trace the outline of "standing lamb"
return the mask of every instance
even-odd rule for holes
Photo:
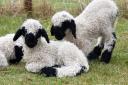
[[[21,38],[16,41],[18,42],[13,42],[13,40],[14,34],[7,34],[7,35],[0,37],[0,67],[6,67],[10,64],[14,64],[20,62],[20,61],[22,58],[23,54],[22,47]]]
[[[49,39],[47,34],[45,30],[41,28],[43,28],[39,21],[32,19],[28,19],[22,24],[21,29],[20,29],[16,32],[15,36],[13,39],[15,42],[21,35],[23,39],[25,44],[24,49],[24,56],[23,58],[26,62],[26,66],[24,67],[28,70],[26,71],[37,73],[42,73],[46,75],[47,76],[55,76],[59,77],[70,76],[75,76],[83,72],[87,72],[89,69],[88,61],[84,55],[84,53],[80,50],[73,44],[69,42],[65,41],[50,41],[50,43],[49,44]]]
[[[118,13],[118,9],[116,5],[113,1],[114,0],[93,0],[84,10],[80,15],[75,18],[72,15],[65,11],[62,11],[55,14],[52,18],[52,23],[51,34],[55,36],[56,38],[56,39],[60,40],[64,39],[68,41],[72,42],[78,46],[87,56],[89,60],[95,59],[99,57],[101,55],[101,61],[101,62],[108,63],[109,63],[112,55],[113,50],[115,46],[116,40],[116,36],[114,26]],[[98,38],[98,42],[95,48],[93,50],[93,44],[96,38],[97,40]],[[102,50],[103,49],[104,49],[102,55],[101,54]]]

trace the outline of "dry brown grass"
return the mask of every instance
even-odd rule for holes
[[[121,16],[128,19],[128,0],[119,0],[117,3],[119,7]]]
[[[55,4],[56,4],[57,1],[53,0],[55,1],[54,4],[52,1],[48,0],[42,0],[38,1],[38,0],[34,2],[33,3],[33,17],[42,18],[47,18],[51,17],[54,13],[60,10],[65,10],[65,7],[64,9],[62,5],[61,7],[62,3],[64,6],[63,1],[60,6],[58,3],[58,6],[62,9],[56,9],[56,7],[52,5]],[[0,15],[7,15],[14,16],[23,15],[27,15],[23,8],[23,0],[20,1],[22,2],[18,3],[18,1],[14,4],[13,5],[8,3],[9,4],[1,5],[0,6]],[[73,2],[77,3],[78,7],[75,7],[75,8],[71,6],[72,7],[67,8],[66,10],[70,12],[71,14],[76,15],[77,15],[82,12],[82,11],[85,7],[90,1],[88,0],[74,0]],[[119,7],[120,11],[121,18],[122,17],[124,17],[128,19],[128,0],[116,0],[117,3]],[[71,1],[68,2],[72,3]],[[50,2],[51,2],[53,3],[49,3]],[[68,3],[67,1],[66,3]],[[37,2],[39,3],[36,3]]]
[[[23,10],[23,5],[20,3],[14,3],[16,4],[12,4],[0,5],[0,15],[5,15],[16,16],[22,14]]]
[[[22,3],[18,3],[18,2],[14,4],[12,4],[8,3],[10,4],[0,5],[0,15],[14,16],[23,15],[28,16],[27,12],[25,12],[25,10],[23,6],[23,1]],[[32,12],[33,17],[47,18],[51,16],[54,12],[54,8],[53,10],[52,5],[45,0],[43,0],[40,4],[36,5],[33,6],[33,14]]]
[[[15,16],[21,13],[22,9],[22,7],[17,6],[19,5],[11,6],[13,5],[9,5],[5,6],[0,6],[0,15],[8,15],[13,16],[11,15]]]
[[[47,18],[54,14],[55,12],[55,11],[51,4],[46,1],[48,0],[43,0],[41,3],[41,4],[36,5],[33,7],[34,11],[33,12],[33,16],[36,17]]]

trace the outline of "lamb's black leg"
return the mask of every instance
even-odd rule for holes
[[[12,64],[16,64],[20,62],[21,60],[23,55],[22,46],[14,46],[15,58],[16,59],[13,59],[9,60],[9,63]]]
[[[101,58],[101,62],[108,63],[110,62],[113,50],[114,50],[116,42],[116,34],[114,33],[112,33],[112,37],[110,41],[109,42],[105,44],[105,48],[102,54]]]
[[[46,77],[50,77],[57,76],[57,72],[55,68],[54,69],[54,65],[53,67],[46,67],[42,68],[40,73],[43,74],[47,75],[46,76]]]
[[[41,69],[41,74],[45,74],[47,76],[45,77],[50,77],[57,76],[57,70],[55,65],[55,67],[53,66],[51,67],[45,67]],[[81,66],[81,69],[76,73],[76,77],[77,76],[84,72],[86,68],[85,66]],[[57,68],[60,68],[62,67],[58,67],[58,66],[57,64]],[[67,68],[66,70],[68,70]],[[64,69],[64,71],[65,71],[65,70]],[[62,74],[63,74],[63,73],[62,72]]]
[[[99,45],[95,47],[92,52],[89,53],[87,57],[89,61],[96,59],[98,59],[101,54],[102,50],[104,46],[103,45]]]
[[[94,48],[88,55],[87,57],[89,61],[90,60],[91,62],[91,60],[98,59],[101,54],[102,50],[104,47],[104,41],[103,37],[98,37],[96,46]]]

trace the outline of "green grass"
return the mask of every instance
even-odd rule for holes
[[[48,78],[42,75],[30,73],[26,71],[24,67],[26,65],[22,62],[17,65],[12,65],[6,68],[0,68],[0,85],[128,85],[128,20],[124,19],[119,19],[118,22],[116,31],[118,39],[117,40],[116,48],[115,49],[110,63],[106,65],[107,64],[103,64],[98,61],[94,61],[90,63],[90,69],[88,73],[84,73],[79,76],[75,77],[70,77],[60,78],[52,77]],[[0,16],[0,35],[4,35],[8,33],[12,33],[16,31],[25,19],[25,17],[16,17]],[[46,20],[39,19],[41,22],[45,27],[48,32],[49,32],[50,24],[50,19]]]
[[[121,18],[119,18],[117,25],[116,34],[117,32],[117,41],[115,50],[114,50],[112,58],[110,63],[106,65],[101,63],[98,61],[94,61],[90,63],[90,69],[88,73],[84,73],[79,76],[75,77],[70,77],[60,78],[52,77],[48,78],[42,75],[30,73],[26,71],[24,67],[25,65],[25,63],[21,62],[17,65],[12,65],[6,68],[0,68],[0,85],[128,85],[128,20]],[[22,23],[26,18],[27,17],[21,16],[12,17],[8,16],[0,16],[0,36],[10,33],[14,33],[20,26]],[[55,8],[56,6],[56,10],[61,9],[73,8],[78,7],[78,5],[75,1],[71,3],[67,4],[69,3],[62,4],[62,0],[49,0],[52,5],[54,5]],[[50,38],[52,39],[54,38],[50,36],[50,27],[51,27],[50,23],[50,19],[44,20],[41,19],[43,18],[39,18],[39,19],[49,34]],[[3,3],[4,0],[0,0],[0,5],[5,3]],[[35,2],[38,0],[32,0]],[[4,1],[8,2],[7,1],[7,0]]]

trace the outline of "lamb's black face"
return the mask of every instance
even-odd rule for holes
[[[27,34],[25,36],[25,43],[28,47],[32,48],[36,46],[38,41],[37,37],[35,36],[31,33]]]
[[[52,26],[51,30],[51,34],[55,36],[56,39],[61,40],[65,37],[65,30],[64,32],[63,28],[55,26]]]
[[[25,40],[25,44],[29,47],[32,48],[36,46],[38,41],[38,38],[41,37],[41,33],[40,35],[36,35],[39,33],[39,29],[37,32],[33,33],[32,32],[28,33],[27,31],[28,30],[24,28],[26,27],[22,27],[22,35],[23,35]]]
[[[49,39],[47,34],[45,30],[43,29],[38,29],[35,31],[34,29],[34,32],[30,32],[26,29],[24,28],[26,27],[22,27],[22,29],[19,29],[16,33],[13,39],[13,41],[15,41],[22,35],[24,38],[25,44],[30,48],[32,48],[36,46],[39,40],[39,39],[41,36],[45,38],[47,42],[48,43],[49,43]]]
[[[68,30],[69,29],[74,37],[75,39],[76,37],[76,26],[74,20],[67,20],[63,22],[62,22],[61,26],[53,26],[52,24],[51,31],[51,35],[54,35],[56,39],[61,40],[65,37],[65,33],[67,29]]]

